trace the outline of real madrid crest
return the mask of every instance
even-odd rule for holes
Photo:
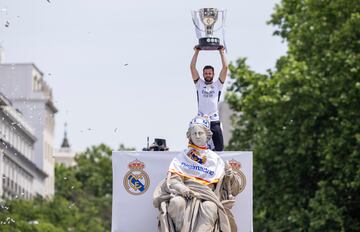
[[[187,154],[188,157],[196,162],[200,164],[205,164],[207,160],[206,156],[201,154],[200,153],[200,152],[195,149],[190,149],[188,153]]]
[[[240,185],[240,189],[239,193],[240,193],[245,189],[246,185],[246,177],[242,171],[240,170],[241,166],[241,163],[238,161],[233,159],[229,161],[229,164],[234,171],[239,175],[241,180]]]
[[[124,187],[128,193],[132,194],[133,195],[140,195],[144,193],[148,190],[150,184],[150,180],[148,175],[143,169],[145,168],[145,164],[142,162],[136,159],[128,164],[129,169],[130,169],[125,175],[123,181]]]

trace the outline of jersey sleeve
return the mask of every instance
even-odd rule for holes
[[[204,80],[200,78],[196,81],[195,86],[197,89],[201,87],[200,86],[204,84]]]
[[[217,89],[221,90],[223,86],[223,84],[220,79],[220,78],[216,80],[214,84],[215,85]]]

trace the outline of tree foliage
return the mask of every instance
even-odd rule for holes
[[[260,74],[253,71],[246,65],[246,59],[240,59],[229,67],[233,81],[226,99],[235,111],[241,112],[241,117],[234,117],[233,121],[235,128],[228,149],[237,150],[250,149],[254,151],[254,187],[255,231],[360,231],[360,222],[357,217],[360,207],[360,63],[360,3],[356,0],[283,0],[275,9],[270,21],[277,29],[274,34],[281,36],[288,45],[288,54],[278,59],[275,70],[270,70],[265,74]]]
[[[110,231],[111,227],[112,177],[112,166],[111,159],[112,149],[102,143],[100,146],[92,146],[76,156],[77,165],[73,167],[66,167],[62,165],[57,165],[55,172],[55,196],[51,199],[43,199],[37,198],[31,201],[19,200],[13,200],[5,202],[0,202],[0,231],[9,232],[63,232],[67,231],[86,232]],[[120,145],[119,149],[126,150],[133,150]]]

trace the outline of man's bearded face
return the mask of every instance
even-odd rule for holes
[[[209,83],[213,81],[214,73],[212,69],[204,69],[203,72],[203,76],[206,82],[210,82]]]

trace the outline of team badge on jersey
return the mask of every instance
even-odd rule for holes
[[[238,161],[233,159],[229,161],[228,160],[229,164],[233,170],[234,171],[239,174],[241,180],[240,185],[240,190],[239,194],[240,193],[245,189],[246,185],[246,178],[245,174],[241,171],[241,163]]]
[[[205,155],[201,155],[200,152],[195,149],[191,149],[187,154],[188,157],[196,162],[200,164],[205,164],[207,160],[206,156]]]
[[[133,195],[140,195],[145,193],[148,189],[150,185],[150,180],[148,175],[143,169],[145,168],[145,164],[142,162],[136,159],[128,164],[129,169],[130,169],[125,175],[123,181],[124,187],[128,193],[132,194]]]

